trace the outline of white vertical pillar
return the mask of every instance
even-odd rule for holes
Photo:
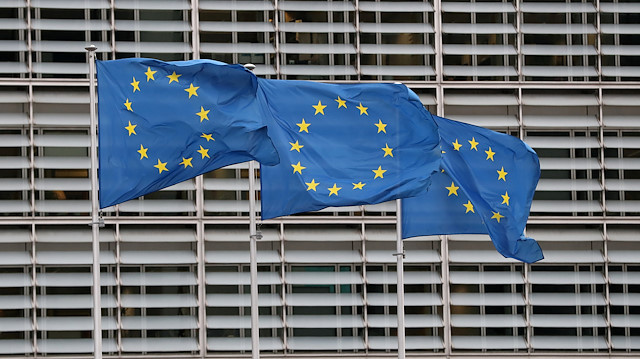
[[[92,228],[92,249],[93,259],[92,263],[93,285],[92,289],[93,305],[93,329],[94,351],[94,359],[102,359],[102,338],[101,315],[101,297],[100,274],[100,256],[99,229],[100,222],[98,196],[98,183],[97,172],[98,168],[97,149],[97,120],[96,116],[95,79],[96,72],[95,65],[95,54],[96,46],[91,45],[85,48],[89,54],[90,105],[90,130],[91,146],[90,150],[91,156],[91,194],[92,216],[91,226]]]

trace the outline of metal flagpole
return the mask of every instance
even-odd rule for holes
[[[257,234],[256,215],[255,177],[255,161],[249,161],[249,171],[248,175],[249,185],[249,192],[250,242],[250,282],[251,304],[251,331],[252,353],[252,359],[260,359],[259,338],[258,290],[257,267],[257,240],[263,236]],[[256,67],[252,64],[246,64],[245,67],[251,71]]]
[[[397,234],[396,253],[394,254],[397,258],[397,322],[398,326],[397,330],[398,348],[398,359],[405,359],[405,351],[406,343],[405,332],[404,283],[404,273],[403,262],[405,254],[404,251],[404,243],[402,239],[402,220],[401,199],[396,199],[396,204],[397,222],[396,226],[397,230]]]
[[[260,359],[259,338],[258,305],[258,290],[257,267],[257,239],[262,236],[257,234],[256,217],[255,178],[255,161],[249,161],[249,201],[250,223],[250,281],[251,303],[251,328],[252,350],[252,359]]]
[[[99,227],[102,223],[99,216],[97,172],[98,167],[97,160],[97,121],[96,117],[95,78],[96,73],[95,64],[95,56],[96,46],[92,45],[85,48],[89,54],[90,103],[90,129],[91,147],[90,151],[91,155],[91,193],[92,215],[91,228],[92,226],[92,246],[93,260],[92,264],[93,284],[92,290],[93,304],[93,328],[94,350],[94,359],[102,359],[102,337],[101,314],[101,297],[100,274],[100,258]]]

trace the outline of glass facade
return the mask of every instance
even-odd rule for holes
[[[139,0],[0,0],[0,357],[92,355],[92,332],[90,194],[88,44],[96,44],[99,60],[149,56],[167,61],[209,58],[232,63],[254,63],[259,77],[340,82],[402,82],[418,93],[425,106],[435,114],[505,132],[524,139],[540,156],[542,172],[526,233],[539,240],[547,258],[531,266],[502,258],[485,235],[456,235],[413,238],[405,242],[405,300],[407,351],[411,356],[440,357],[478,354],[510,356],[545,355],[636,355],[640,354],[640,17],[640,4],[630,0],[375,1]],[[251,349],[249,277],[248,164],[230,166],[104,211],[105,226],[100,230],[103,343],[105,357],[173,356],[182,358],[247,356]],[[259,226],[264,238],[258,242],[260,326],[260,343],[263,354],[296,356],[394,357],[397,345],[395,202],[375,205],[335,208],[266,221]]]

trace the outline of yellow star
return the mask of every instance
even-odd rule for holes
[[[506,182],[506,175],[509,173],[504,171],[504,167],[502,167],[501,170],[497,170],[497,171],[499,175],[498,181],[499,180],[501,179]]]
[[[132,104],[127,97],[125,104],[124,102],[125,107],[126,105],[127,110],[132,111],[133,111],[131,105],[132,107]]]
[[[135,93],[136,90],[140,91],[139,85],[139,81],[136,81],[135,77],[133,77],[133,81],[134,82],[130,83],[133,87],[133,92]]]
[[[155,80],[154,75],[157,71],[152,71],[149,66],[147,70],[145,73],[145,74],[147,77],[147,83],[150,80]]]
[[[299,144],[299,141],[297,141],[294,143],[289,142],[292,147],[291,147],[290,151],[297,150],[295,151],[300,152],[300,149],[304,147],[304,146]]]
[[[386,128],[387,124],[382,123],[380,119],[379,118],[379,123],[375,124],[374,125],[379,128],[378,129],[377,133],[383,132],[386,133]]]
[[[372,170],[375,174],[374,179],[380,177],[380,178],[384,178],[383,175],[387,170],[382,170],[380,165],[379,168],[376,170]]]
[[[489,147],[489,150],[484,152],[487,154],[487,158],[485,159],[487,160],[491,159],[491,161],[494,161],[493,155],[494,157],[495,153],[495,152],[492,151],[491,147]]]
[[[342,187],[337,187],[336,183],[334,183],[333,187],[327,189],[330,191],[329,196],[332,196],[330,195],[335,194],[337,197],[338,195],[338,191],[342,189]]]
[[[158,163],[152,167],[154,167],[158,169],[160,174],[161,173],[164,171],[168,171],[167,167],[166,169],[167,162],[161,162],[159,158],[158,161]]]
[[[360,102],[359,105],[360,106],[356,106],[360,111],[360,115],[364,114],[368,115],[367,111],[368,107],[364,107]]]
[[[291,165],[293,168],[293,173],[299,172],[297,173],[301,174],[302,169],[306,169],[306,167],[302,166],[298,160],[298,163],[294,165],[293,164]]]
[[[505,194],[500,196],[503,198],[503,202],[500,204],[507,204],[505,205],[509,206],[509,202],[510,198],[507,191],[505,191]]]
[[[210,158],[210,157],[208,153],[209,149],[206,149],[201,146],[200,145],[200,149],[196,151],[201,154],[203,160],[205,157]]]
[[[188,167],[186,166],[193,167],[191,162],[192,160],[192,158],[184,158],[184,156],[182,162],[178,163],[181,165],[184,165],[185,170]]]
[[[128,121],[128,126],[127,126],[124,128],[128,130],[128,133],[130,137],[132,133],[133,134],[137,135],[137,133],[135,131],[135,127],[137,127],[137,125],[132,125],[130,121]]]
[[[338,98],[334,100],[337,102],[338,102],[338,108],[342,107],[347,108],[346,103],[346,101],[341,99],[338,95],[338,97]]]
[[[142,144],[140,145],[140,149],[136,151],[140,154],[140,160],[142,160],[144,158],[148,158],[147,154],[148,148],[144,148]]]
[[[471,202],[469,201],[465,204],[462,205],[466,208],[466,213],[470,212],[475,213],[474,210],[474,208]]]
[[[207,141],[208,143],[211,140],[215,141],[215,139],[213,139],[212,134],[208,134],[202,133],[203,134],[199,137],[205,138]]]
[[[448,196],[452,195],[453,194],[457,196],[458,196],[457,191],[460,188],[456,186],[455,186],[453,182],[452,182],[450,187],[444,187],[449,190]]]
[[[454,147],[455,152],[456,151],[460,151],[459,150],[462,145],[463,144],[459,144],[457,138],[456,141],[451,144],[454,146]]]
[[[316,187],[320,184],[314,181],[316,180],[312,179],[312,181],[308,183],[305,182],[306,185],[308,186],[307,191],[311,190],[316,191]]]
[[[470,143],[471,147],[470,149],[473,149],[477,151],[477,146],[479,143],[475,141],[475,139],[473,136],[472,140],[468,141]]]
[[[314,115],[318,115],[316,114],[320,113],[324,115],[324,108],[328,106],[324,105],[322,105],[320,100],[317,105],[312,105],[315,109],[316,110]]]
[[[198,96],[197,91],[199,88],[200,87],[196,87],[191,83],[189,88],[184,90],[189,93],[189,98],[191,98],[193,94],[194,95],[197,97]]]
[[[201,123],[204,119],[209,120],[208,116],[208,112],[209,114],[210,110],[204,110],[204,109],[201,105],[201,111],[195,114],[198,115],[200,117],[200,121]]]
[[[310,123],[306,123],[304,119],[302,119],[302,122],[295,125],[299,126],[299,132],[304,132],[302,131],[309,133],[308,128],[310,125]]]
[[[362,190],[363,188],[366,184],[361,182],[357,183],[356,185],[356,183],[352,183],[353,187],[354,185],[353,189],[358,189]]]
[[[383,157],[389,156],[393,157],[393,153],[392,152],[393,148],[389,148],[387,143],[386,145],[385,143],[385,148],[381,148],[385,153]]]
[[[179,74],[176,74],[176,73],[174,70],[172,75],[165,76],[170,79],[170,80],[169,84],[175,81],[179,83],[179,77],[183,75]]]
[[[500,219],[505,217],[498,212],[493,212],[492,210],[493,216],[492,215],[491,219],[496,219],[498,223],[500,223]]]

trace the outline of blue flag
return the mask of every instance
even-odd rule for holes
[[[99,131],[99,195],[101,208],[120,203],[180,182],[212,170],[228,165],[254,159],[266,164],[278,164],[278,155],[267,134],[267,130],[261,119],[261,107],[256,97],[257,78],[242,66],[203,60],[170,63],[149,59],[124,59],[97,62]]]
[[[363,84],[343,85],[298,81],[267,80],[259,79],[259,90],[270,135],[278,151],[281,161],[277,166],[261,166],[262,219],[266,219],[333,206],[369,204],[415,195],[426,190],[430,182],[429,176],[439,169],[440,151],[436,125],[416,95],[405,86],[397,84]]]
[[[404,199],[402,203],[402,238],[424,235],[457,234],[489,234],[498,252],[505,256],[529,263],[543,259],[542,251],[536,241],[523,235],[535,189],[540,175],[539,161],[536,153],[526,144],[515,137],[471,125],[434,116],[441,139],[442,165],[441,172],[433,176],[433,183],[427,192],[420,196]]]

